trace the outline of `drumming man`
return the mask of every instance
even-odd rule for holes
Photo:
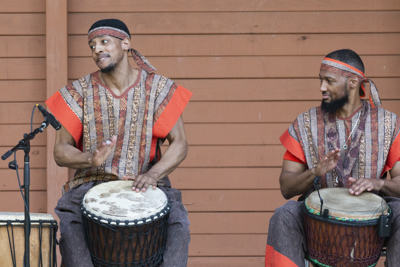
[[[153,189],[157,186],[166,193],[172,203],[168,225],[167,243],[163,256],[163,266],[186,266],[190,239],[187,211],[182,203],[180,191],[172,188],[167,176],[185,159],[188,149],[183,122],[181,115],[191,96],[191,92],[167,78],[156,74],[153,66],[139,53],[131,47],[131,37],[127,26],[121,21],[114,19],[99,20],[92,25],[88,33],[88,39],[93,59],[100,70],[92,73],[65,86],[45,102],[63,126],[57,133],[54,154],[55,160],[59,166],[77,169],[74,178],[64,185],[63,194],[55,210],[60,219],[60,247],[63,265],[67,267],[82,267],[93,266],[87,246],[84,239],[80,202],[86,192],[95,185],[112,180],[125,179],[133,180],[132,191],[146,191],[150,185]],[[159,146],[166,138],[170,145],[161,158]],[[140,69],[132,68],[128,62],[130,52]]]
[[[398,217],[400,210],[400,172],[400,139],[399,135],[400,127],[400,118],[394,114],[379,107],[380,103],[378,92],[374,84],[364,76],[364,66],[360,57],[353,51],[345,49],[332,52],[325,57],[321,66],[319,76],[321,82],[320,87],[323,99],[320,107],[313,108],[298,117],[280,139],[287,151],[284,156],[282,171],[280,177],[280,187],[283,196],[287,199],[300,195],[303,200],[312,190],[315,178],[320,177],[320,187],[342,187],[349,188],[349,192],[356,196],[365,191],[372,191],[380,193],[389,204],[393,211],[392,230],[387,245],[387,263],[391,266],[400,266],[399,241],[400,243],[400,221]],[[285,205],[277,209],[270,221],[265,260],[265,266],[304,266],[305,246],[304,226],[302,221],[301,206],[303,201],[288,201]],[[371,85],[370,102],[361,99],[365,94],[364,83],[369,81]],[[386,180],[386,171],[390,172],[391,180]]]

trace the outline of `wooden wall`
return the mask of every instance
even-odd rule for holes
[[[323,56],[332,51],[343,48],[353,49],[361,55],[366,66],[366,75],[376,83],[383,101],[383,107],[400,115],[398,86],[400,77],[400,2],[396,0],[328,0],[280,1],[246,0],[161,0],[157,1],[121,0],[65,0],[66,5],[57,8],[69,13],[66,18],[68,30],[61,38],[67,38],[67,46],[61,46],[68,54],[68,60],[61,64],[71,81],[96,70],[87,45],[86,32],[94,21],[105,18],[117,18],[125,21],[131,31],[133,46],[149,59],[162,75],[168,76],[195,93],[184,114],[185,126],[190,147],[188,157],[171,176],[173,185],[182,191],[184,203],[189,211],[192,239],[190,247],[189,266],[262,266],[269,220],[275,208],[286,202],[280,194],[278,179],[284,151],[278,139],[298,114],[320,103],[321,97],[319,90],[318,71]],[[51,38],[58,38],[54,32],[59,26],[45,21],[51,1],[38,0],[0,1],[0,136],[0,148],[5,151],[17,142],[21,133],[29,130],[30,111],[34,103],[41,103],[56,89],[50,88],[48,80],[57,77],[45,57],[57,54],[55,50],[45,50],[45,34],[53,32]],[[57,196],[52,178],[54,165],[51,160],[51,151],[46,151],[46,143],[50,150],[51,145],[43,133],[33,143],[32,168],[32,210],[51,212],[56,203],[47,199]],[[6,169],[7,162],[0,161],[0,210],[22,210],[14,173]],[[35,114],[35,123],[41,123],[41,114]],[[60,175],[58,183],[67,177]],[[46,195],[46,187],[51,189]]]
[[[23,138],[23,133],[30,133],[30,123],[32,109],[36,103],[42,104],[46,98],[46,36],[45,1],[41,0],[8,1],[0,0],[0,106],[0,154],[2,155],[17,144],[19,140]],[[31,143],[31,210],[42,212],[47,212],[46,195],[46,132],[38,135]],[[23,204],[21,195],[18,190],[18,182],[14,171],[7,169],[8,162],[14,159],[12,155],[7,161],[0,160],[0,211],[23,211]],[[23,182],[23,152],[17,152],[20,171],[21,184]],[[34,128],[38,127],[43,118],[39,112],[35,112],[34,119]]]

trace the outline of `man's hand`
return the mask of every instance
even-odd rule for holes
[[[153,174],[152,174],[150,170],[149,172],[139,175],[124,175],[123,178],[125,180],[133,180],[132,190],[133,190],[137,192],[143,191],[141,192],[146,192],[146,191],[151,184],[154,190],[157,186],[157,175]]]
[[[319,160],[321,161],[310,171],[316,176],[322,176],[334,169],[337,165],[337,163],[340,158],[340,149],[336,149],[328,152],[323,159]]]
[[[58,166],[62,167],[66,167],[76,169],[88,168],[95,167],[99,166],[105,162],[110,155],[115,145],[117,140],[117,136],[113,136],[110,140],[105,140],[98,145],[96,150],[92,153],[85,153],[78,149],[75,141],[71,134],[67,130],[66,128],[62,126],[61,129],[56,132],[56,137],[54,149],[54,158]]]
[[[97,147],[97,149],[93,152],[92,156],[91,161],[92,166],[95,167],[99,166],[107,160],[111,153],[113,148],[116,144],[117,138],[117,136],[113,136],[110,140],[105,140],[100,143]]]
[[[380,179],[367,178],[361,177],[357,179],[353,178],[354,177],[349,177],[349,181],[353,184],[352,185],[349,190],[350,193],[354,195],[360,195],[362,192],[367,191],[380,191],[384,185],[384,181]]]
[[[279,179],[281,192],[285,199],[289,199],[295,196],[307,193],[310,189],[313,184],[315,177],[323,175],[335,168],[340,157],[340,149],[336,149],[327,153],[320,161],[315,167],[310,170],[308,169],[306,164],[292,161],[288,160],[283,161],[282,171]]]

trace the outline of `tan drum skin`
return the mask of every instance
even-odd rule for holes
[[[387,214],[388,210],[388,206],[383,198],[375,194],[368,192],[364,192],[357,196],[349,194],[349,189],[345,188],[327,188],[320,190],[320,195],[324,202],[323,209],[328,208],[329,210],[329,215],[340,218],[351,220],[366,220],[377,219],[382,213]],[[318,193],[315,190],[306,200],[306,205],[318,212],[320,211],[320,199]]]
[[[94,215],[105,219],[118,220],[139,220],[150,216],[162,210],[167,205],[168,201],[167,197],[163,191],[158,188],[154,189],[150,186],[146,192],[138,192],[132,191],[132,181],[113,181],[98,185],[89,190],[85,195],[82,203],[86,210]]]

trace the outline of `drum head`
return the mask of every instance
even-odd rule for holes
[[[83,199],[82,205],[92,214],[104,218],[102,219],[120,220],[124,221],[127,220],[131,221],[146,218],[163,210],[168,205],[168,199],[164,192],[158,188],[154,190],[150,186],[146,192],[138,192],[132,191],[132,181],[112,181],[110,182],[103,183],[92,188],[87,192]]]
[[[345,188],[326,188],[319,191],[322,199],[323,199],[323,209],[329,209],[329,214],[330,216],[352,220],[362,220],[377,219],[380,215],[388,213],[388,206],[383,198],[375,194],[368,192],[364,192],[360,195],[356,196],[349,193],[349,189]],[[317,191],[313,191],[306,200],[306,205],[309,211],[315,214],[320,213],[320,199]]]

